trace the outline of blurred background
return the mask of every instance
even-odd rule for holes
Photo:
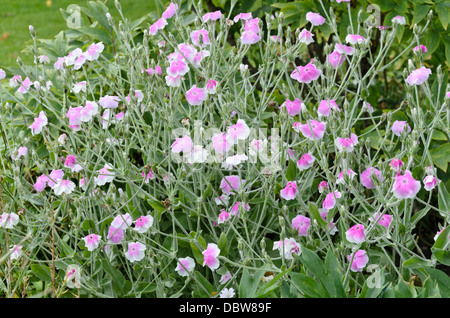
[[[60,9],[66,10],[72,4],[86,5],[87,0],[0,0],[0,67],[17,66],[16,60],[19,55],[26,65],[33,62],[32,58],[29,54],[20,52],[25,48],[25,43],[32,40],[27,26],[33,25],[37,33],[37,37],[43,39],[51,39],[62,30],[67,28],[67,26]],[[149,0],[121,0],[122,9],[125,16],[131,20],[139,18],[155,9],[155,1]],[[114,0],[103,0],[113,17],[119,17],[119,14],[114,4]]]

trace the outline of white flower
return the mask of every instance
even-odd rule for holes
[[[220,298],[233,298],[235,296],[235,292],[233,288],[224,288],[220,293]]]

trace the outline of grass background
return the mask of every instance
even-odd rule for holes
[[[45,39],[51,39],[62,30],[67,28],[66,23],[60,11],[61,8],[66,10],[69,5],[74,4],[82,6],[86,6],[88,0],[0,0],[0,67],[18,66],[16,61],[18,56],[23,60],[25,64],[33,64],[33,59],[29,54],[21,52],[25,47],[25,43],[32,40],[27,26],[33,25],[36,31],[38,38]],[[155,2],[151,0],[121,0],[120,2],[124,15],[131,20],[139,18],[155,10]],[[115,7],[114,0],[102,0],[109,9],[112,16],[118,19],[120,15]]]

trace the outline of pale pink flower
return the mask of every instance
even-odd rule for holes
[[[362,224],[358,224],[353,226],[348,230],[345,233],[347,241],[351,242],[356,244],[365,242],[366,230]]]
[[[212,141],[213,147],[217,155],[218,154],[225,155],[233,146],[234,145],[234,141],[230,138],[227,137],[229,136],[225,133],[220,133],[218,134],[217,134],[212,137]]]
[[[349,152],[353,151],[355,146],[358,144],[358,140],[357,136],[353,133],[351,133],[351,137],[349,138],[338,138],[335,140],[335,144],[338,150],[341,151]]]
[[[299,37],[299,42],[303,43],[307,45],[314,42],[313,36],[315,36],[309,30],[305,29],[304,29],[300,32]]]
[[[292,228],[298,230],[298,235],[301,236],[307,236],[308,234],[308,230],[310,226],[310,218],[306,217],[302,215],[297,215],[292,221]]]
[[[411,128],[407,122],[406,121],[402,121],[396,120],[393,124],[391,130],[392,128],[392,132],[396,135],[401,137],[402,133],[409,134],[407,133],[411,132]]]
[[[318,186],[318,189],[319,193],[323,193],[325,189],[328,189],[329,187],[328,183],[326,182],[328,181],[321,181]]]
[[[372,178],[374,177],[380,181],[384,180],[383,179],[379,170],[373,167],[366,168],[360,175],[361,184],[366,188],[369,189],[374,189],[375,187],[374,183]]]
[[[337,51],[333,51],[328,57],[328,60],[332,67],[336,69],[337,68],[341,66],[345,61],[345,57],[338,52]]]
[[[240,214],[240,209],[246,210],[247,212],[251,209],[250,208],[249,204],[238,201],[232,207],[230,211],[230,214],[235,216],[239,216]]]
[[[347,46],[343,44],[336,43],[335,46],[335,51],[342,55],[346,54],[347,55],[353,55],[354,51],[354,48],[350,46]]]
[[[87,60],[87,54],[85,53],[81,53],[76,59],[73,64],[75,70],[77,70],[81,68]]]
[[[27,76],[22,82],[18,90],[20,93],[24,94],[28,92],[30,88],[33,83],[31,81]]]
[[[199,29],[201,30],[196,30],[191,32],[190,36],[193,44],[196,46],[201,47],[205,47],[209,45],[210,45],[209,33],[208,32],[206,29]]]
[[[296,181],[289,181],[291,182],[287,182],[287,184],[284,189],[283,188],[280,192],[280,196],[286,200],[294,200],[298,192]]]
[[[86,81],[82,81],[82,82],[75,83],[72,88],[72,92],[76,93],[77,94],[81,91],[86,92]]]
[[[114,178],[115,174],[114,172],[108,170],[112,170],[113,169],[112,166],[107,163],[106,163],[103,168],[102,168],[97,171],[99,175],[96,177],[94,181],[96,185],[103,185],[107,183],[108,182],[112,182]]]
[[[97,248],[98,248],[99,244],[100,244],[101,236],[96,234],[90,234],[83,238],[85,245],[88,250],[88,251],[92,251]]]
[[[147,183],[149,183],[149,180],[152,180],[156,178],[155,174],[154,176],[154,172],[151,167],[149,171],[146,175],[145,171],[142,172],[142,177],[145,178],[144,182]]]
[[[234,288],[223,288],[220,293],[219,296],[219,298],[233,298],[235,296],[235,292]]]
[[[362,36],[357,34],[348,34],[346,37],[346,42],[353,45],[358,44],[360,44],[365,43],[363,42],[367,40]]]
[[[125,257],[131,262],[139,261],[143,259],[145,255],[146,246],[143,244],[139,242],[129,242],[128,245],[128,250],[125,254]]]
[[[206,13],[202,18],[204,22],[206,22],[210,20],[213,21],[215,21],[221,18],[222,14],[220,10],[216,10],[218,11]]]
[[[19,221],[19,217],[16,213],[12,212],[13,213],[8,213],[4,212],[1,216],[0,214],[0,228],[11,229],[13,229],[15,225],[17,225]]]
[[[194,106],[201,105],[207,98],[207,94],[204,88],[198,88],[196,87],[198,86],[194,85],[186,92],[186,99],[190,105]]]
[[[220,284],[224,284],[232,278],[231,274],[228,270],[228,272],[221,276],[220,280],[219,281]]]
[[[407,83],[411,86],[416,85],[420,85],[426,82],[428,78],[431,73],[431,70],[423,66],[411,72],[411,74],[406,78]]]
[[[310,153],[305,153],[299,160],[297,163],[297,165],[300,171],[305,170],[313,166],[316,158]]]
[[[256,156],[258,154],[256,153],[261,153],[267,149],[267,143],[268,143],[267,139],[261,140],[255,139],[250,142],[249,150],[249,154],[252,156]]]
[[[149,228],[153,225],[154,220],[152,216],[150,215],[146,215],[148,216],[142,216],[137,219],[136,218],[134,230],[137,232],[142,234],[143,233],[147,232]]]
[[[301,83],[310,83],[310,82],[318,79],[322,73],[321,70],[317,69],[314,64],[311,62],[304,66],[300,66],[296,67],[294,71],[292,72],[290,76],[291,78],[296,80]]]
[[[249,13],[240,13],[233,18],[234,22],[238,22],[240,20],[247,20],[252,19],[252,14],[251,12]]]
[[[346,2],[351,2],[351,0],[336,0],[337,3]]]
[[[394,169],[392,170],[397,171],[401,169],[401,167],[405,164],[399,159],[395,158],[391,160],[390,165],[391,169]]]
[[[176,77],[180,75],[181,76],[186,74],[189,70],[187,63],[185,63],[184,59],[180,59],[182,60],[175,60],[171,62],[169,67],[167,69],[167,74],[172,77]]]
[[[209,79],[206,85],[206,92],[209,94],[215,94],[217,89],[217,82],[215,80],[211,79]]]
[[[369,257],[367,255],[366,251],[362,250],[359,250],[354,254],[353,259],[351,266],[351,271],[356,272],[362,272],[363,268],[366,266],[369,261]],[[347,256],[348,260],[350,261],[352,260],[352,256],[351,254]]]
[[[417,54],[419,52],[424,53],[428,52],[428,51],[425,45],[420,45],[413,48],[414,55],[415,54]]]
[[[434,241],[436,241],[440,235],[445,229],[445,228],[444,226],[441,230],[437,231],[434,237]]]
[[[107,238],[110,242],[115,243],[120,243],[122,240],[124,236],[124,230],[121,228],[116,228],[112,226],[110,226],[108,231],[108,235]]]
[[[175,270],[180,276],[185,277],[189,276],[189,274],[193,271],[195,267],[195,263],[194,259],[188,256],[188,257],[178,259],[178,264]]]
[[[167,19],[161,18],[154,23],[150,26],[149,30],[149,34],[152,35],[156,35],[159,30],[163,30],[166,25],[168,24],[166,20]]]
[[[399,172],[395,178],[395,180],[392,191],[395,197],[401,199],[414,198],[421,188],[421,184],[420,181],[415,180],[409,170],[406,170],[402,176]]]
[[[49,175],[48,185],[52,188],[56,185],[55,184],[61,180],[63,180],[62,179],[64,175],[64,171],[60,169],[56,169],[58,170],[52,170]]]
[[[322,208],[328,211],[334,208],[336,204],[336,199],[342,198],[340,197],[342,196],[341,194],[338,190],[334,190],[336,191],[327,194],[322,204]]]
[[[81,125],[82,121],[82,114],[81,112],[83,108],[82,106],[81,106],[73,108],[74,107],[70,107],[65,116],[69,118],[69,125]]]
[[[222,166],[225,168],[231,168],[237,166],[241,163],[247,160],[249,158],[244,154],[235,154],[237,155],[227,157],[226,160]]]
[[[66,66],[70,66],[74,64],[77,59],[83,54],[82,50],[79,48],[77,48],[73,50],[64,58],[64,64],[65,62]]]
[[[49,179],[46,175],[43,174],[37,178],[36,182],[33,186],[36,191],[40,192],[44,190],[48,183]]]
[[[0,69],[0,80],[1,80],[5,79],[6,75],[6,72],[2,69]]]
[[[105,95],[99,99],[99,104],[104,108],[117,108],[120,101],[120,100],[117,96],[113,96]]]
[[[54,68],[60,70],[64,70],[64,67],[65,57],[58,57],[57,61],[54,64]]]
[[[16,157],[13,152],[12,156],[11,156],[13,160],[17,160],[21,158],[21,157],[26,155],[28,152],[28,148],[23,146],[22,146],[18,148],[17,153],[17,157]]]
[[[85,106],[81,109],[80,113],[81,119],[82,122],[86,122],[90,121],[93,117],[94,116],[98,114],[98,104],[95,102],[90,101],[86,101],[86,102]]]
[[[346,170],[348,171],[341,171],[338,175],[336,182],[336,184],[344,184],[345,182],[346,175],[351,182],[357,174],[351,169]]]
[[[439,179],[432,175],[429,175],[425,177],[423,181],[424,185],[424,189],[428,191],[430,191],[434,189],[441,181]]]
[[[218,205],[222,205],[227,206],[229,202],[229,196],[224,194],[220,196],[215,198],[215,203]]]
[[[162,18],[167,20],[168,19],[172,18],[176,13],[176,12],[178,9],[178,4],[174,3],[171,2],[169,5],[162,14]]]
[[[220,266],[220,261],[219,263],[218,257],[220,253],[220,250],[216,244],[212,243],[208,243],[207,248],[206,250],[201,253],[205,256],[204,257],[203,266],[207,265],[210,269],[214,271],[215,270]]]
[[[320,14],[311,12],[308,12],[306,15],[306,20],[310,22],[313,26],[317,26],[321,25],[325,22],[325,18],[323,18]]]
[[[81,165],[77,164],[77,160],[75,156],[73,155],[68,155],[65,160],[64,165],[66,167],[70,168],[72,172],[78,172],[84,169],[83,168]]]
[[[330,235],[335,235],[338,230],[332,219],[329,223],[329,227],[328,231]],[[328,223],[327,219],[328,215],[328,211],[325,209],[319,209],[319,213],[321,217],[324,221]]]
[[[281,255],[285,256],[283,257],[288,260],[293,258],[293,254],[297,255],[297,256],[301,254],[301,249],[300,244],[296,242],[294,238],[285,238],[284,241],[275,241],[273,245],[273,250],[279,250],[280,254]],[[284,251],[284,255],[283,255],[283,251]]]
[[[44,111],[41,111],[38,117],[34,119],[33,123],[27,128],[30,128],[31,129],[32,135],[39,134],[42,130],[48,123],[48,121]]]
[[[19,86],[19,85],[22,81],[22,77],[19,75],[15,75],[10,79],[9,84],[10,82],[10,87],[13,88]]]
[[[260,41],[261,40],[261,36],[259,35],[259,31],[257,32],[253,30],[247,30],[249,31],[244,31],[241,36],[241,40],[243,44],[251,45],[256,43]]]
[[[298,124],[294,123],[294,130],[299,131],[303,134],[303,136],[311,140],[318,140],[323,138],[326,128],[326,123],[310,119],[307,123],[303,124],[299,123]]]
[[[250,130],[248,126],[244,120],[240,119],[238,119],[236,124],[233,125],[229,127],[227,132],[228,136],[228,138],[234,141],[241,140],[245,140],[249,135],[250,134]]]
[[[220,224],[222,224],[228,221],[229,221],[230,217],[230,214],[225,210],[221,210],[219,214],[217,223]]]
[[[379,212],[378,212],[374,214],[374,216],[369,218],[369,221],[373,222],[377,221],[377,223],[383,226],[387,229],[392,221],[392,215],[387,214],[383,214]]]
[[[320,104],[319,102],[318,112],[319,116],[329,117],[331,111],[333,110],[336,111],[340,111],[340,110],[335,100],[321,100]]]
[[[128,213],[124,214],[120,214],[116,216],[113,220],[111,224],[114,228],[121,228],[125,230],[132,225],[133,221],[133,220],[130,214]]]
[[[18,259],[22,256],[23,252],[22,250],[23,246],[18,245],[14,245],[10,250],[10,252],[13,252],[10,255],[10,259],[13,260]]]
[[[406,24],[406,20],[405,17],[401,16],[394,16],[396,17],[392,18],[391,22],[394,24],[404,25]]]
[[[184,158],[188,164],[200,163],[204,163],[208,158],[208,151],[205,149],[200,145],[193,145],[193,146],[190,152],[185,152],[184,154]]]
[[[103,52],[104,48],[104,46],[102,42],[98,42],[98,43],[91,44],[85,53],[86,57],[87,60],[91,61],[96,60],[98,59],[100,54]]]
[[[168,74],[165,78],[166,82],[167,85],[171,87],[179,87],[181,85],[181,81],[183,78],[179,75],[174,77],[169,75]]]
[[[238,192],[243,184],[245,183],[245,180],[241,180],[240,176],[235,175],[231,175],[233,176],[228,176],[224,177],[221,181],[220,187],[223,193],[225,194],[229,194],[233,192]]]
[[[306,107],[302,101],[300,99],[296,98],[292,101],[288,99],[280,106],[280,110],[283,110],[281,109],[286,108],[287,112],[290,116],[295,116],[299,114],[301,112],[302,108]]]
[[[75,183],[69,180],[59,180],[53,188],[53,191],[54,189],[56,195],[60,195],[63,193],[70,194],[75,188]]]
[[[184,152],[190,153],[193,147],[193,142],[190,136],[186,135],[182,137],[176,139],[171,146],[172,150],[173,153],[177,153]]]

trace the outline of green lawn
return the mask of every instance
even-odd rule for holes
[[[37,33],[37,37],[44,39],[52,38],[60,31],[67,28],[66,23],[60,11],[60,8],[66,10],[69,5],[73,4],[77,4],[81,6],[86,6],[87,0],[0,0],[0,67],[17,66],[16,60],[19,55],[26,64],[33,63],[31,55],[20,52],[25,48],[25,43],[31,39],[28,26],[33,25]],[[137,19],[155,9],[155,2],[151,0],[122,0],[120,1],[124,15],[130,19]],[[120,17],[114,4],[114,0],[102,0],[108,6],[113,17]],[[165,4],[168,1],[161,1]]]

